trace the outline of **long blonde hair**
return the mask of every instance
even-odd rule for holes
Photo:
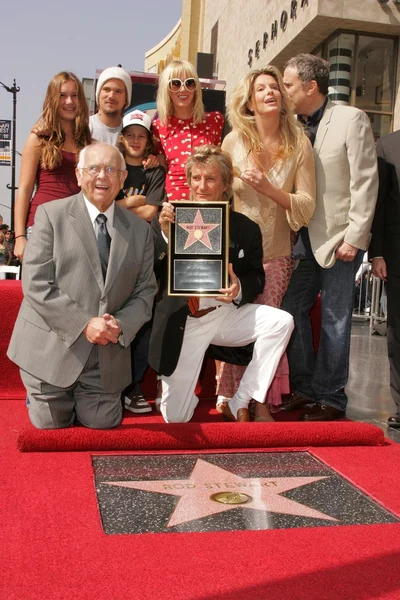
[[[51,170],[60,165],[62,160],[61,147],[65,140],[65,135],[62,128],[61,120],[59,114],[59,102],[61,90],[61,86],[68,81],[73,81],[76,87],[79,104],[78,114],[74,122],[74,139],[80,149],[91,143],[91,136],[89,128],[89,115],[87,103],[84,92],[83,86],[77,76],[70,72],[63,71],[55,75],[49,82],[43,106],[42,114],[32,130],[40,140],[42,146],[40,163],[42,168]]]
[[[174,109],[169,90],[169,81],[174,78],[179,78],[183,80],[190,78],[196,79],[196,88],[194,96],[193,116],[192,114],[193,123],[200,123],[204,116],[204,108],[202,100],[202,91],[198,75],[193,65],[187,61],[183,60],[175,60],[170,63],[166,67],[159,78],[157,96],[157,109],[161,124],[166,125],[170,116],[174,114]]]
[[[270,75],[275,79],[282,97],[282,104],[280,116],[280,146],[276,158],[287,158],[302,151],[305,134],[303,126],[296,119],[290,107],[290,101],[284,86],[282,77],[278,69],[270,64],[263,68],[249,72],[240,82],[231,95],[228,105],[228,117],[233,129],[239,133],[251,151],[256,155],[260,154],[264,149],[262,141],[258,132],[254,115],[248,108],[248,104],[252,97],[256,79],[261,75]]]

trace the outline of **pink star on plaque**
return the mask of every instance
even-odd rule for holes
[[[185,244],[184,249],[188,248],[198,241],[200,242],[211,250],[212,250],[212,245],[209,238],[209,233],[219,226],[219,224],[214,224],[204,223],[203,220],[202,215],[200,210],[197,210],[195,218],[193,223],[179,223],[179,226],[189,233],[188,237]]]
[[[338,520],[310,507],[284,497],[279,494],[326,478],[326,476],[308,477],[287,477],[245,478],[198,458],[189,479],[141,481],[102,482],[109,485],[171,495],[181,497],[170,517],[167,527],[171,527],[240,507],[249,510],[255,509],[273,513],[277,513],[322,519],[328,521]],[[240,496],[245,499],[244,503],[225,504],[217,502],[212,496],[219,492],[229,492]]]

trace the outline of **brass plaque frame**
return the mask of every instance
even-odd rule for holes
[[[169,229],[168,276],[168,294],[172,296],[187,296],[212,297],[219,294],[219,289],[228,287],[229,277],[228,271],[229,257],[229,202],[224,201],[216,202],[175,201],[170,203],[175,206],[175,223],[171,223]]]

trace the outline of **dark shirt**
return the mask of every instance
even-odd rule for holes
[[[292,257],[297,260],[310,259],[314,257],[311,245],[308,231],[308,227],[302,227],[298,232],[295,244],[292,253]],[[309,138],[313,147],[315,141],[319,125],[324,113],[328,101],[327,97],[322,106],[316,111],[306,118],[302,116],[298,117],[299,121],[304,124]]]
[[[166,175],[165,171],[162,167],[158,167],[145,170],[143,166],[135,166],[127,165],[128,174],[123,187],[116,199],[120,199],[134,195],[145,195],[147,205],[161,206],[166,199],[165,188],[165,179]]]

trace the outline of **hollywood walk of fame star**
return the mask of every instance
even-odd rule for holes
[[[219,226],[219,224],[204,223],[202,215],[200,210],[198,209],[195,217],[193,223],[178,223],[179,226],[189,233],[189,235],[186,241],[184,248],[185,250],[191,246],[198,241],[211,250],[213,249],[209,237],[209,233]]]
[[[305,505],[281,496],[283,492],[327,478],[326,476],[310,477],[288,477],[244,478],[217,466],[202,459],[197,460],[189,479],[169,480],[101,482],[109,485],[165,494],[181,496],[169,520],[167,527],[172,527],[191,521],[237,508],[236,504],[221,504],[214,501],[209,497],[217,492],[228,491],[243,492],[252,498],[246,504],[239,504],[240,508],[261,510],[266,512],[286,514],[332,521],[338,520]]]

